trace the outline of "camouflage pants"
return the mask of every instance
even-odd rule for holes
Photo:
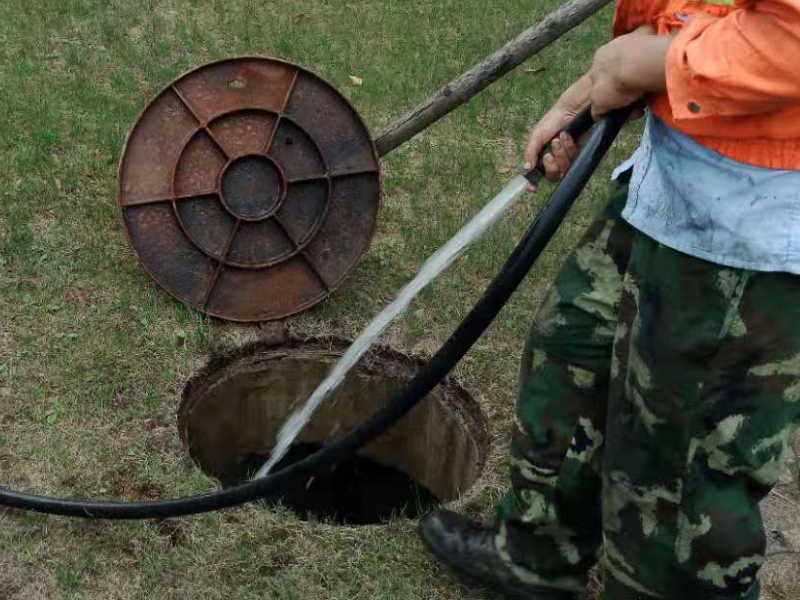
[[[537,314],[523,358],[516,426],[511,449],[512,490],[499,509],[500,527],[496,542],[501,555],[522,579],[567,590],[582,590],[590,567],[599,561],[605,573],[606,600],[660,598],[687,600],[755,600],[759,594],[758,571],[763,562],[766,541],[758,503],[776,483],[791,451],[790,437],[800,420],[800,276],[724,268],[671,250],[632,229],[619,216],[627,195],[626,186],[619,183],[611,202],[569,258]]]

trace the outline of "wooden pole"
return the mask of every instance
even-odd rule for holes
[[[416,135],[534,55],[608,4],[612,0],[570,0],[551,13],[538,24],[528,29],[465,73],[439,90],[427,100],[384,128],[374,139],[379,155],[384,156]]]

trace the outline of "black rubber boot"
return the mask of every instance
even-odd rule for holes
[[[468,584],[481,586],[514,600],[579,600],[580,595],[529,584],[519,580],[501,559],[495,546],[494,538],[497,533],[497,528],[482,525],[452,511],[438,510],[420,520],[420,534],[428,550],[442,563],[458,574],[461,580]]]

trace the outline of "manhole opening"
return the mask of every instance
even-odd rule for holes
[[[434,389],[427,399],[392,429],[366,447],[358,455],[311,479],[300,480],[265,500],[268,504],[281,503],[302,518],[354,525],[386,522],[396,517],[416,518],[438,505],[464,501],[481,474],[489,448],[487,423],[478,405],[461,386],[451,380]],[[285,343],[279,346],[255,346],[211,363],[187,384],[179,415],[179,426],[185,446],[201,469],[226,487],[243,482],[268,458],[276,434],[287,417],[301,406],[347,347],[347,341],[327,339]],[[383,347],[365,357],[332,399],[322,406],[278,468],[303,459],[331,440],[357,427],[401,390],[421,366],[420,361]]]
[[[310,479],[298,481],[286,489],[265,499],[266,504],[279,503],[289,508],[302,519],[314,519],[343,524],[358,525],[386,522],[396,516],[416,518],[441,503],[434,494],[401,470],[363,456],[355,456],[338,464],[333,468]],[[240,464],[238,468],[221,479],[221,484],[225,487],[245,482],[270,456],[254,456]],[[301,443],[293,446],[282,461],[276,465],[276,471],[307,457],[324,447],[320,444]]]

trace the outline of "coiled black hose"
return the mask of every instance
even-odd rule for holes
[[[442,347],[386,408],[373,415],[364,425],[326,446],[311,456],[264,478],[223,490],[174,500],[126,503],[106,501],[76,500],[30,495],[0,487],[0,504],[8,507],[64,516],[97,519],[149,519],[175,517],[208,512],[257,500],[280,489],[295,478],[308,477],[334,465],[368,443],[391,427],[423,399],[453,368],[485,331],[519,285],[560,225],[564,217],[587,183],[627,120],[630,110],[626,108],[610,113],[595,126],[580,155],[548,200],[483,296]],[[574,125],[588,123],[587,112],[577,118]],[[578,129],[571,127],[573,135],[579,133]]]

